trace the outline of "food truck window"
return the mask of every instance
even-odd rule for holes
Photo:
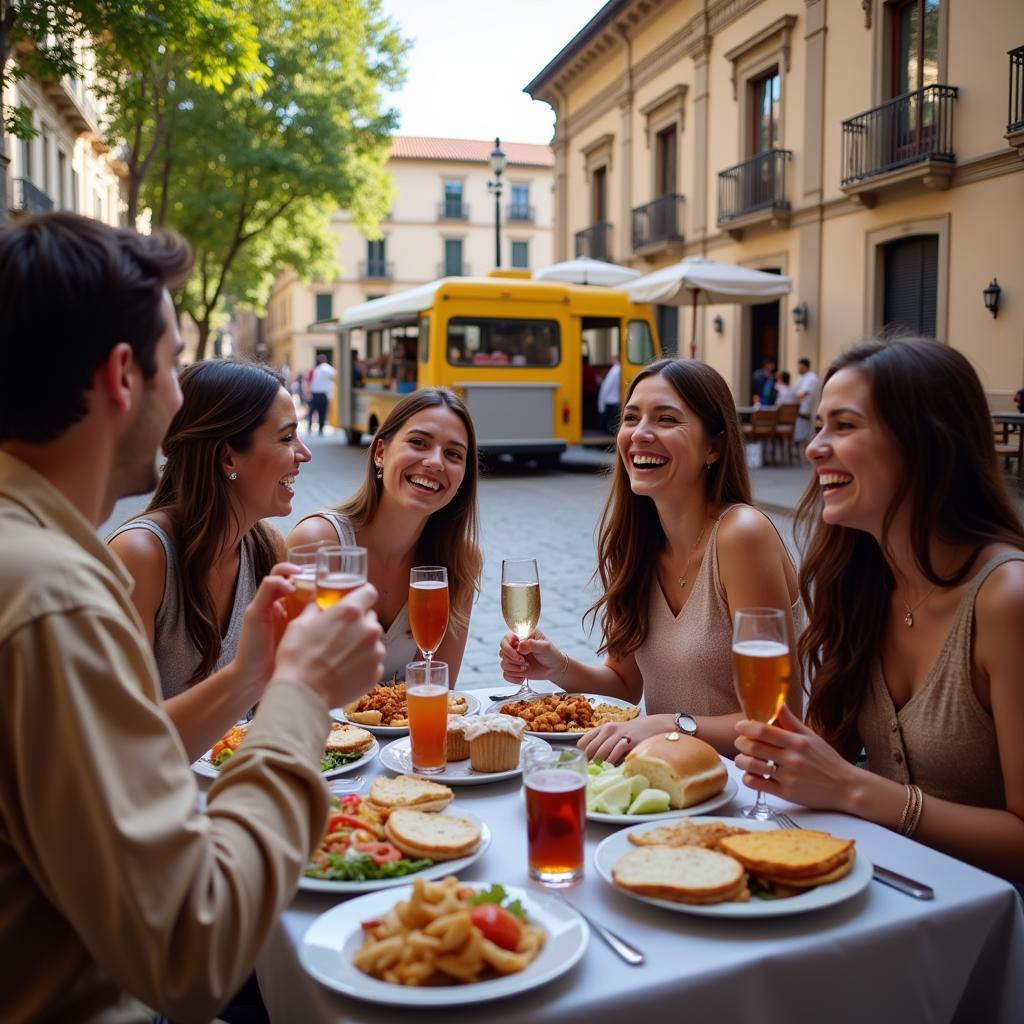
[[[447,338],[448,361],[451,365],[466,366],[494,365],[518,367],[555,367],[561,362],[561,342],[558,321],[527,319],[455,317],[448,321]]]

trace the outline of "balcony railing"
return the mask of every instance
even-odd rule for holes
[[[367,260],[359,262],[359,277],[367,279],[391,279],[393,276],[393,262],[382,260]]]
[[[951,164],[955,162],[953,147],[953,111],[958,87],[935,84],[899,96],[882,105],[843,122],[842,177],[841,185],[845,188],[867,179],[924,161],[936,161]]]
[[[663,195],[645,205],[632,209],[632,248],[636,250],[667,242],[682,241],[682,209],[684,198],[681,194],[672,193]]]
[[[575,253],[577,257],[584,256],[609,261],[611,248],[610,242],[611,224],[607,222],[599,222],[575,234]]]
[[[1024,45],[1007,52],[1010,60],[1008,115],[1007,134],[1024,131]]]
[[[469,206],[465,201],[454,199],[444,199],[439,203],[438,212],[438,218],[444,220],[467,220],[469,217]]]
[[[507,208],[506,215],[507,221],[511,223],[532,223],[535,218],[534,206],[529,204],[510,204]]]
[[[762,152],[718,174],[718,223],[723,224],[765,210],[788,210],[790,205],[787,196],[787,167],[792,155],[791,151],[782,149],[770,149]]]
[[[12,210],[27,213],[43,213],[52,210],[54,206],[53,200],[46,192],[35,185],[28,178],[13,178],[12,185],[13,195]]]
[[[445,260],[438,263],[437,268],[437,277],[470,276],[470,271],[468,263],[464,261]]]

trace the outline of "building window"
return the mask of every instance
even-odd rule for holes
[[[523,221],[530,220],[529,185],[524,183],[512,183],[510,189],[510,196],[509,219]]]
[[[366,277],[377,278],[387,277],[386,254],[386,246],[385,239],[367,240],[367,252]]]
[[[21,176],[31,181],[33,177],[32,144],[32,139],[20,139],[21,165]]]
[[[937,325],[939,240],[937,235],[919,235],[890,242],[884,246],[884,279],[883,320],[885,328],[900,327],[923,337],[937,337]]]
[[[444,239],[444,253],[443,276],[460,276],[464,275],[463,262],[463,243],[461,239]]]
[[[528,241],[511,241],[511,266],[514,268],[529,268],[529,245]]]
[[[442,217],[452,219],[462,219],[466,216],[463,199],[464,191],[464,183],[460,180],[444,180],[444,193]]]
[[[899,96],[939,82],[939,0],[905,0],[891,7],[893,65],[891,85],[892,95]]]
[[[751,93],[750,111],[751,115],[750,155],[754,155],[779,147],[781,143],[780,120],[780,98],[781,80],[778,68],[774,67],[765,74],[751,80],[748,87]]]
[[[80,194],[80,176],[77,170],[72,169],[71,174],[72,187],[71,202],[73,212],[79,212]]]
[[[657,133],[655,141],[656,178],[655,183],[656,196],[668,195],[676,192],[677,186],[677,133],[676,124],[672,125]]]
[[[333,293],[317,293],[315,297],[315,318],[317,322],[327,321],[333,319]]]
[[[57,164],[57,170],[58,178],[57,185],[58,207],[61,209],[67,209],[67,155],[62,151],[58,151]]]
[[[601,166],[594,169],[591,178],[591,225],[600,224],[606,222],[607,206],[607,166]]]
[[[41,178],[40,185],[43,190],[49,194],[52,187],[50,179],[50,133],[43,127],[40,134],[41,156]]]

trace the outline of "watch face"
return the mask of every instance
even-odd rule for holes
[[[695,720],[692,716],[682,713],[676,715],[676,723],[677,729],[687,735],[694,736],[697,731],[697,724]]]

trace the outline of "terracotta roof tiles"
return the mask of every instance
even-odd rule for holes
[[[391,159],[410,159],[478,163],[487,163],[493,147],[492,140],[475,140],[429,137],[396,136],[392,138]],[[509,142],[502,142],[501,146],[507,157],[509,166],[527,166],[552,167],[554,162],[553,152],[550,147],[545,145]]]

